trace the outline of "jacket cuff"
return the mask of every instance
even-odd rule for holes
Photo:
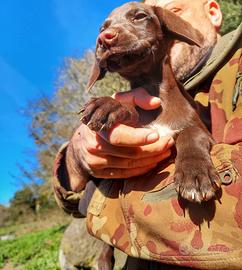
[[[221,143],[222,144],[217,144],[213,146],[211,153],[212,160],[215,167],[220,176],[223,185],[228,185],[242,179],[242,170],[241,172],[242,164],[242,143],[239,143],[234,145],[230,145]]]

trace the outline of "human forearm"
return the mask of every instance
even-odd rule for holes
[[[75,217],[82,217],[78,210],[79,200],[83,197],[84,193],[84,189],[83,191],[76,192],[71,190],[70,185],[70,181],[69,176],[67,171],[66,162],[67,146],[68,148],[69,143],[65,143],[60,149],[57,154],[54,163],[52,184],[55,197],[56,201],[60,208],[61,208],[67,213]]]
[[[71,191],[78,192],[84,189],[87,182],[89,176],[86,170],[84,169],[79,156],[78,154],[78,150],[75,149],[75,136],[78,136],[78,134],[74,134],[73,138],[72,139],[68,145],[67,148],[65,160],[67,173],[68,179],[67,178],[69,188]]]

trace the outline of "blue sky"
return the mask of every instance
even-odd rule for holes
[[[10,0],[1,2],[0,15],[0,91],[1,95],[0,100],[0,143],[1,147],[0,166],[0,204],[7,204],[15,192],[20,186],[12,175],[19,175],[17,164],[20,164],[26,167],[30,166],[34,159],[31,155],[35,149],[34,143],[28,135],[28,120],[22,115],[22,110],[30,100],[40,97],[43,93],[49,96],[54,94],[54,83],[58,75],[58,71],[63,63],[65,57],[71,56],[80,57],[88,48],[94,48],[96,36],[101,23],[111,10],[128,1],[120,0],[113,1],[107,0],[43,0],[39,1],[27,0]]]

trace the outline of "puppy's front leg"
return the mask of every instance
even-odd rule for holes
[[[207,132],[198,126],[190,126],[179,133],[176,141],[177,155],[175,162],[176,167],[174,177],[174,179],[177,191],[182,197],[190,201],[199,203],[203,201],[206,201],[212,198],[220,187],[220,179],[213,165],[210,155],[210,151],[213,143],[212,139]]]

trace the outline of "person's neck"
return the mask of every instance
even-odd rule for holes
[[[209,48],[208,50],[195,66],[191,71],[180,80],[181,83],[183,83],[198,72],[199,71],[201,70],[204,65],[205,65],[209,58],[212,52],[214,47]]]
[[[208,50],[199,61],[189,73],[184,76],[181,80],[178,80],[182,83],[183,83],[202,69],[202,68],[206,63],[211,55],[214,48],[221,38],[221,34],[217,32],[217,36],[216,34],[217,40],[213,47],[209,48]]]

